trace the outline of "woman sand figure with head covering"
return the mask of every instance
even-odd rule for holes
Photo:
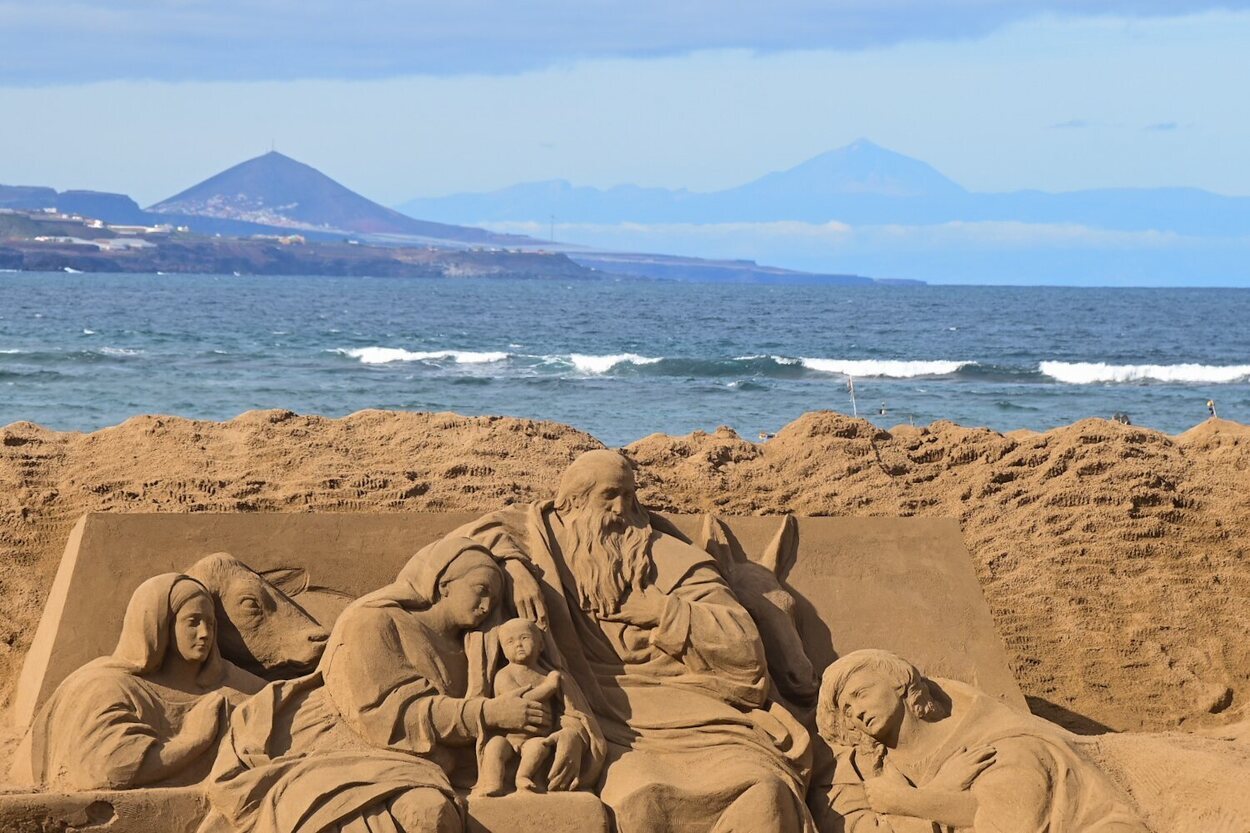
[[[926,678],[911,664],[889,651],[866,649],[844,655],[824,672],[815,718],[821,734],[837,756],[831,784],[814,785],[808,797],[820,828],[845,833],[970,830],[979,833],[1147,833],[1147,829],[1109,778],[1078,753],[1061,729],[1035,716],[1015,710],[968,685],[952,680]]]
[[[68,676],[39,711],[18,751],[12,775],[21,782],[73,790],[114,789],[192,783],[206,776],[228,706],[259,690],[265,682],[223,659],[217,651],[214,605],[205,587],[188,576],[168,572],[147,580],[135,591],[127,607],[117,647],[111,655],[94,660]]]
[[[297,680],[274,682],[234,714],[208,788],[213,811],[200,830],[258,833],[396,833],[460,833],[464,811],[450,779],[464,765],[471,780],[475,745],[489,730],[540,731],[552,721],[549,707],[514,694],[488,698],[482,683],[485,661],[483,626],[500,601],[505,576],[486,547],[464,538],[445,538],[425,548],[410,560],[395,582],[352,603],[337,620],[317,672]]]

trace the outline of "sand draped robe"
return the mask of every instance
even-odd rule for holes
[[[1079,755],[1058,728],[1032,715],[1020,713],[965,683],[942,679],[933,679],[955,704],[951,719],[957,721],[950,735],[920,765],[916,773],[904,773],[914,784],[925,785],[960,748],[992,745],[997,751],[995,763],[975,780],[970,790],[978,801],[975,833],[1149,833],[1111,781],[1096,766]],[[839,746],[828,800],[833,811],[843,816],[844,833],[946,831],[951,829],[917,819],[877,815],[869,806],[863,785],[864,772],[872,772],[874,755],[870,750]],[[884,766],[892,766],[887,755]]]
[[[387,802],[407,789],[426,788],[439,792],[463,814],[463,806],[448,777],[458,768],[474,760],[473,744],[484,736],[485,667],[494,652],[481,631],[465,635],[468,681],[456,675],[436,649],[434,636],[411,612],[413,593],[401,588],[408,577],[417,597],[431,598],[438,576],[465,548],[447,537],[412,558],[396,583],[351,603],[338,618],[317,671],[301,679],[272,683],[236,712],[207,787],[213,810],[200,832],[280,833],[393,833],[398,829],[387,809]],[[566,715],[571,726],[577,715]]]
[[[670,596],[658,626],[651,630],[598,620],[579,608],[572,578],[564,564],[551,524],[552,501],[494,512],[451,533],[483,542],[494,554],[528,559],[540,573],[552,634],[565,666],[579,683],[608,742],[608,763],[601,781],[600,797],[613,808],[619,833],[711,830],[729,805],[752,785],[766,781],[778,784],[789,794],[805,831],[815,830],[803,800],[810,752],[807,731],[782,707],[769,701],[769,682],[761,643],[754,624],[721,577],[711,556],[680,539],[680,533],[660,517],[652,515],[653,535],[654,584]]]
[[[198,693],[181,692],[143,677],[159,669],[170,645],[171,595],[175,584],[183,580],[204,588],[188,576],[169,572],[146,580],[135,592],[128,605],[115,652],[92,661],[67,676],[41,708],[18,749],[11,774],[15,781],[71,790],[123,789],[135,787],[135,779],[149,749],[178,735],[187,712],[208,693],[221,692],[233,706],[261,688],[265,682],[221,657],[215,645],[197,676]],[[176,786],[194,783],[207,776],[213,757],[211,750],[170,778],[147,786]]]

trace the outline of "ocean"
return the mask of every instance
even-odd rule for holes
[[[855,412],[883,427],[943,419],[1001,430],[1050,428],[1087,417],[1124,413],[1135,423],[1177,434],[1206,418],[1209,399],[1222,417],[1250,422],[1250,289],[1101,289],[940,286],[818,287],[610,281],[569,284],[562,281],[0,273],[0,425],[23,419],[61,430],[95,430],[147,412],[219,420],[259,407],[338,416],[369,407],[554,419],[588,431],[609,445],[622,445],[654,432],[681,434],[728,425],[749,438],[778,429],[810,409]]]

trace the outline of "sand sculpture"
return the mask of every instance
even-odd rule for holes
[[[629,463],[613,451],[590,451],[566,469],[554,499],[505,508],[440,531],[379,590],[356,595],[311,587],[298,565],[259,571],[225,552],[199,558],[186,574],[166,573],[142,583],[128,606],[117,650],[65,677],[37,711],[15,765],[25,782],[60,791],[127,790],[152,800],[151,785],[190,786],[157,827],[133,812],[119,833],[180,829],[211,833],[458,833],[467,830],[671,833],[739,831],[823,833],[928,829],[1147,832],[1128,798],[1059,729],[1026,713],[1017,688],[1003,684],[1001,650],[964,636],[946,655],[938,644],[928,657],[979,657],[966,681],[930,676],[891,652],[853,649],[835,661],[829,642],[812,636],[813,604],[787,582],[802,571],[798,521],[787,516],[744,546],[726,521],[709,515],[687,530],[639,504]],[[961,582],[938,571],[902,603],[935,612],[860,629],[851,641],[892,633],[891,645],[922,644],[947,631],[938,612],[960,605],[958,598],[921,599]],[[816,601],[828,622],[829,598],[860,619],[873,602],[833,595]],[[51,652],[26,684],[46,687],[62,637],[44,639]],[[850,561],[852,571],[915,569],[883,552],[875,563]],[[217,645],[266,678],[268,683],[222,657]],[[797,578],[819,592],[828,580],[804,573]],[[68,594],[76,573],[56,579]],[[817,697],[817,668],[828,667]],[[28,796],[11,807],[36,807]]]
[[[824,674],[817,711],[818,730],[837,755],[827,786],[818,780],[809,796],[813,810],[825,827],[853,833],[887,830],[971,830],[976,832],[1045,830],[1055,833],[1149,833],[1146,827],[1109,779],[1077,751],[1059,729],[1031,715],[1018,713],[958,680],[927,679],[909,662],[887,651],[864,649],[839,658]]]
[[[498,627],[497,633],[500,649],[508,661],[508,665],[494,673],[492,688],[495,695],[515,694],[529,701],[549,703],[562,690],[562,676],[557,669],[544,673],[542,658],[543,632],[535,623],[523,618],[514,618]],[[493,735],[482,744],[478,764],[478,780],[474,788],[474,794],[490,796],[504,794],[505,770],[513,759],[519,757],[514,782],[517,791],[535,792],[540,767],[546,758],[552,744],[550,731],[531,730]],[[552,712],[556,720],[563,715]]]
[[[204,777],[223,728],[228,707],[259,691],[264,682],[221,657],[218,651],[216,619],[211,598],[203,585],[188,576],[170,573],[148,579],[136,590],[128,604],[120,638],[113,654],[93,661],[69,676],[40,710],[18,751],[13,768],[14,781],[74,790],[129,788],[194,782]]]

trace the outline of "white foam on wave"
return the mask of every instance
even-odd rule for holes
[[[820,372],[855,377],[911,378],[926,376],[940,376],[954,374],[964,367],[976,365],[976,362],[947,360],[921,361],[893,360],[853,360],[804,357],[800,359],[801,364],[808,369]]]
[[[18,349],[0,349],[0,354],[5,354],[9,355],[18,354],[24,353],[25,351]]]
[[[104,355],[115,356],[137,356],[142,354],[143,350],[105,346],[98,351]]]
[[[734,357],[732,361],[754,361],[764,359],[769,359],[778,364],[791,366],[801,364],[802,360],[800,359],[777,355],[770,355],[757,354],[753,355],[746,355]]]
[[[1250,365],[1217,366],[1196,364],[1154,365],[1116,365],[1104,363],[1058,362],[1040,362],[1039,369],[1042,374],[1068,384],[1124,383],[1147,381],[1174,383],[1197,383],[1220,384],[1250,380]]]
[[[395,362],[430,361],[453,361],[458,364],[479,364],[503,361],[509,358],[509,354],[502,352],[485,352],[452,350],[430,351],[410,351],[398,348],[373,346],[363,348],[341,349],[334,351],[356,359],[365,364],[383,364]]]
[[[623,353],[608,355],[572,354],[568,358],[579,372],[594,374],[602,374],[621,364],[648,365],[658,363],[662,358],[644,356],[632,353]]]

